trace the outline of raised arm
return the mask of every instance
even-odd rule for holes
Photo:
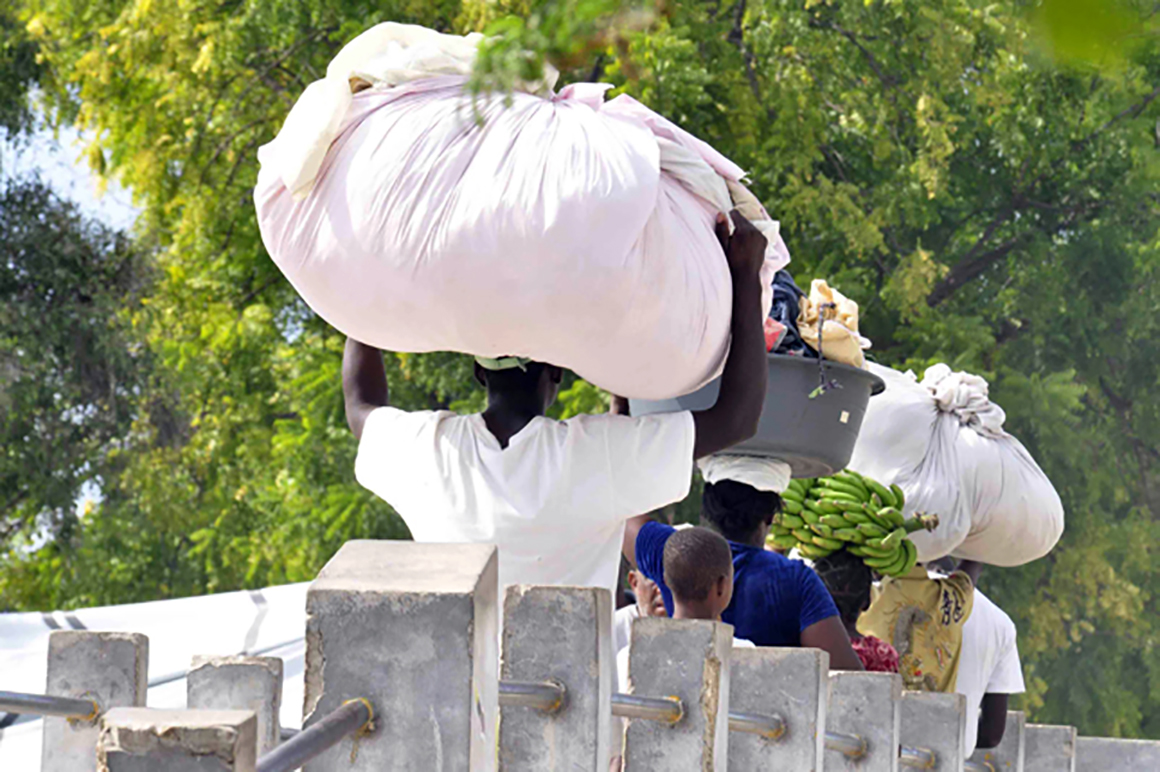
[[[1000,744],[1005,733],[1005,728],[1008,710],[1008,694],[985,693],[982,699],[978,721],[977,742],[976,747],[984,749],[995,748]]]
[[[693,413],[695,428],[694,458],[701,458],[723,450],[751,437],[756,433],[766,393],[767,370],[766,353],[761,314],[762,289],[758,276],[765,257],[766,238],[748,221],[735,210],[731,215],[735,226],[734,233],[729,237],[726,222],[718,222],[717,232],[727,256],[733,284],[732,339],[730,351],[721,377],[719,395],[715,405],[707,410]]]
[[[839,616],[833,616],[814,623],[801,631],[800,642],[802,647],[823,649],[830,654],[830,670],[863,671],[864,666],[852,646],[847,632]]]
[[[349,338],[345,345],[342,372],[344,398],[347,421],[356,439],[360,439],[366,419],[373,410],[388,405],[388,387],[381,351]]]
[[[973,585],[977,587],[980,576],[983,568],[983,564],[979,562],[971,560],[963,560],[959,562],[957,569],[967,574]]]

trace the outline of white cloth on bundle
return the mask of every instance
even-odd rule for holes
[[[1016,566],[1042,557],[1056,545],[1064,529],[1063,505],[1051,482],[1018,440],[1004,430],[1005,412],[990,399],[986,380],[974,374],[953,371],[943,363],[927,369],[920,383],[915,376],[871,363],[866,366],[886,382],[886,391],[870,400],[849,467],[886,484],[897,483],[906,494],[906,515],[923,512],[940,516],[937,530],[912,534],[921,561],[933,560],[948,554],[1001,566]]]
[[[780,493],[787,489],[791,476],[791,468],[785,462],[770,458],[725,453],[709,456],[698,461],[698,465],[705,483],[715,484],[724,480],[731,480],[748,485],[760,491]]]
[[[563,366],[607,390],[629,397],[659,399],[689,393],[719,375],[729,347],[733,284],[715,230],[718,215],[737,206],[767,237],[762,315],[768,312],[773,274],[790,261],[777,224],[740,183],[744,172],[717,151],[626,95],[604,102],[608,84],[575,83],[553,94],[554,73],[509,95],[472,94],[466,86],[480,36],[450,36],[407,25],[379,24],[351,42],[299,99],[275,140],[258,151],[262,166],[254,196],[260,229],[268,253],[313,310],[343,333],[379,348],[413,353],[448,350],[484,356],[518,355]]]

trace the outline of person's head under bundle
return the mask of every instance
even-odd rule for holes
[[[514,356],[495,358],[476,357],[474,368],[475,379],[487,390],[487,407],[482,415],[489,429],[504,448],[509,440],[535,417],[543,416],[556,400],[563,377],[562,368]]]
[[[702,522],[732,542],[759,547],[763,546],[774,517],[781,508],[781,498],[776,492],[759,490],[747,484],[731,480],[723,480],[713,484],[706,484],[702,497]]]
[[[814,569],[825,585],[836,605],[843,623],[852,641],[861,638],[856,626],[859,618],[870,606],[873,581],[873,573],[863,560],[843,549],[814,561]]]
[[[507,356],[496,358],[475,357],[474,374],[477,382],[487,390],[489,410],[493,407],[520,410],[532,410],[541,415],[553,404],[557,396],[563,373],[561,368],[515,356]]]
[[[733,566],[731,548],[722,536],[707,528],[694,527],[678,530],[667,540],[663,553],[663,569],[665,582],[673,596],[673,619],[702,619],[720,621],[721,615],[729,605],[733,594]]]

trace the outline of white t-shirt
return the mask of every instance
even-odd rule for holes
[[[981,704],[984,694],[1021,694],[1025,688],[1018,652],[1016,627],[1008,615],[976,588],[974,595],[973,609],[962,630],[962,645],[955,691],[966,696],[967,707],[966,748],[968,755],[975,750]]]
[[[416,541],[438,543],[491,543],[497,545],[500,598],[508,584],[595,586],[615,591],[626,519],[682,499],[690,492],[693,464],[694,423],[690,412],[644,416],[584,415],[564,421],[535,417],[502,448],[480,414],[460,415],[450,412],[409,412],[383,406],[367,416],[354,469],[358,482],[388,502],[403,518]]]
[[[639,604],[633,603],[617,610],[614,615],[613,628],[613,647],[618,653],[629,645],[631,638],[631,626],[634,620],[641,616]]]
[[[618,690],[622,693],[628,693],[629,688],[628,681],[628,673],[630,646],[626,645],[618,651],[616,663],[617,667]],[[756,648],[754,643],[746,639],[741,639],[733,637],[733,648]]]

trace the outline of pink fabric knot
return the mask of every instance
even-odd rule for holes
[[[553,96],[553,101],[560,101],[565,100],[579,102],[598,112],[604,102],[605,93],[614,87],[612,84],[602,83],[575,83],[567,86]]]

